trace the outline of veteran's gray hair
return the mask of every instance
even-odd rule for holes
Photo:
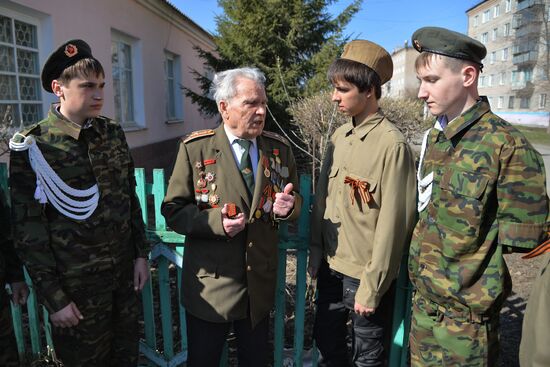
[[[232,69],[216,73],[212,82],[211,92],[218,106],[221,100],[229,100],[236,95],[236,87],[237,85],[236,80],[239,78],[244,78],[252,80],[264,88],[266,79],[263,73],[258,68],[247,67]]]

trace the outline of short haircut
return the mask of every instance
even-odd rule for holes
[[[259,69],[250,67],[232,69],[216,73],[212,81],[211,92],[218,106],[221,100],[230,100],[237,94],[236,85],[236,80],[239,78],[244,78],[252,80],[263,88],[265,88],[265,83],[266,79],[263,73]]]
[[[101,64],[97,59],[93,58],[85,58],[78,61],[74,64],[64,69],[60,76],[56,78],[59,82],[63,84],[67,84],[73,79],[79,77],[87,77],[91,75],[100,76],[105,76],[104,70]]]
[[[371,68],[361,63],[346,59],[338,58],[330,66],[327,74],[329,81],[333,84],[338,81],[343,80],[356,86],[360,92],[364,92],[374,88],[375,95],[377,100],[381,98],[381,80],[377,73]]]
[[[436,59],[441,60],[446,67],[450,69],[453,73],[457,73],[461,71],[464,66],[471,66],[475,67],[480,73],[480,66],[476,63],[471,61],[450,57],[443,55],[427,52],[423,52],[419,54],[415,61],[415,68],[417,72],[420,68],[425,68],[431,65],[432,62]]]

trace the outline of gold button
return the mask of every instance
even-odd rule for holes
[[[247,266],[247,271],[251,271],[252,269],[250,265]]]
[[[248,245],[249,248],[253,247],[253,242],[251,241]]]

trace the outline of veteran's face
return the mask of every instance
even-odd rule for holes
[[[438,57],[434,57],[429,64],[421,67],[417,70],[417,77],[420,82],[418,97],[426,102],[428,108],[433,116],[439,116],[446,115],[449,121],[460,115],[468,97],[468,94],[464,86],[464,80],[463,73],[459,71],[457,72],[448,67],[442,59]]]
[[[235,96],[229,100],[221,100],[219,107],[224,123],[236,137],[247,139],[252,139],[260,135],[264,128],[267,109],[267,98],[263,87],[250,79],[240,77],[236,79],[237,87],[237,92]]]

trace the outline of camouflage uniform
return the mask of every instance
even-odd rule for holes
[[[486,100],[481,100],[453,121],[442,132],[435,128],[430,131],[421,176],[434,172],[433,191],[428,205],[420,214],[411,245],[409,263],[409,274],[415,290],[411,331],[411,343],[412,365],[417,366],[455,365],[468,366],[496,365],[498,358],[498,321],[500,308],[511,290],[511,279],[502,254],[510,251],[534,248],[543,237],[548,213],[548,199],[546,194],[544,166],[541,157],[515,128],[492,113]]]
[[[15,245],[29,272],[41,300],[50,312],[59,311],[73,300],[85,318],[75,327],[65,329],[53,328],[54,342],[57,354],[64,363],[69,366],[86,365],[136,365],[138,355],[138,327],[139,303],[133,288],[133,273],[134,259],[147,256],[148,246],[146,242],[140,207],[135,192],[135,183],[133,162],[122,130],[118,124],[104,117],[88,119],[82,127],[67,120],[58,112],[57,105],[53,105],[46,119],[21,134],[26,135],[32,134],[47,162],[66,184],[77,189],[85,189],[97,183],[100,195],[98,206],[90,217],[84,220],[73,220],[59,213],[53,206],[40,204],[33,196],[36,186],[36,176],[29,164],[27,152],[12,151],[10,161],[11,194],[13,207]]]
[[[13,332],[9,298],[5,289],[5,284],[22,281],[24,280],[22,266],[14,251],[10,233],[10,225],[9,210],[3,190],[0,187],[0,352],[0,366],[19,366],[17,346]]]

